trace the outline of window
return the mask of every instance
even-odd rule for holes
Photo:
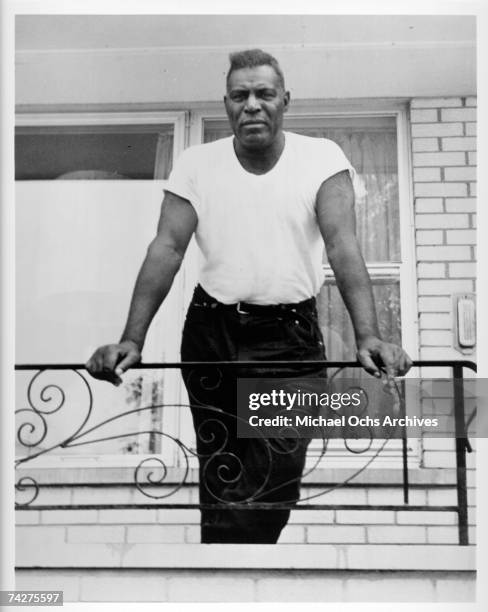
[[[84,363],[96,346],[115,341],[120,335],[126,316],[133,284],[147,247],[155,232],[163,193],[164,180],[171,169],[173,157],[184,147],[185,113],[141,113],[99,113],[19,116],[16,143],[17,173],[16,194],[16,310],[17,314],[16,359],[18,363]],[[133,409],[132,415],[111,422],[80,441],[79,446],[63,449],[55,448],[43,459],[47,464],[50,454],[68,459],[83,456],[85,463],[93,456],[103,456],[116,464],[127,463],[132,456],[163,452],[160,435],[139,433],[153,429],[167,429],[169,416],[160,410],[137,410],[157,403],[176,386],[173,373],[133,371],[124,378],[124,385],[117,388],[90,379],[94,403],[87,428]],[[23,427],[22,434],[35,452],[55,445],[74,433],[88,413],[90,400],[82,380],[73,372],[58,371],[41,374],[32,386],[30,401],[27,392],[32,372],[17,372],[19,421],[30,417],[33,428]],[[169,313],[160,313],[153,323],[145,349],[144,361],[174,360],[179,342],[179,313],[168,303]],[[44,425],[39,417],[27,413],[31,403],[47,412]],[[170,301],[181,304],[179,280]],[[18,455],[29,454],[29,447],[18,443]],[[55,410],[61,398],[60,388],[66,396],[62,408]],[[81,444],[93,439],[105,439],[93,444]]]
[[[172,165],[174,145],[175,122],[161,114],[91,114],[38,116],[34,120],[22,115],[16,128],[15,141],[15,180],[90,180],[94,179],[111,180],[128,179],[151,180],[163,180],[168,178]]]

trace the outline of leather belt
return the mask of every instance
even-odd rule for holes
[[[236,303],[226,304],[220,302],[211,296],[199,285],[194,294],[193,304],[201,307],[216,308],[227,310],[236,310],[238,314],[247,315],[255,314],[258,315],[270,315],[285,311],[294,312],[298,312],[304,309],[309,309],[314,307],[316,302],[315,297],[295,303],[276,304],[266,305],[254,304],[240,301]]]

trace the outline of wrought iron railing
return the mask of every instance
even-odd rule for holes
[[[403,504],[332,504],[314,502],[334,490],[352,485],[359,474],[365,471],[384,450],[389,439],[385,437],[373,452],[367,443],[362,450],[348,449],[358,454],[370,451],[363,465],[353,471],[341,482],[323,486],[318,492],[306,497],[275,502],[263,501],[263,486],[245,499],[232,502],[225,501],[207,489],[212,503],[172,503],[171,496],[188,482],[190,459],[199,457],[197,451],[167,432],[153,429],[87,440],[88,435],[132,414],[164,409],[165,403],[153,404],[126,411],[93,425],[90,421],[94,410],[94,398],[85,366],[78,364],[23,364],[15,366],[16,372],[32,372],[26,390],[27,406],[17,410],[20,423],[17,429],[17,444],[27,452],[16,460],[16,468],[35,466],[35,460],[58,449],[66,449],[136,435],[147,434],[156,435],[176,445],[184,460],[184,465],[179,482],[163,495],[153,494],[152,489],[162,486],[169,469],[159,455],[141,460],[133,469],[133,484],[141,494],[151,498],[151,503],[61,504],[36,504],[40,489],[48,486],[25,474],[19,477],[15,489],[26,497],[15,504],[17,509],[28,510],[143,509],[147,508],[182,509],[212,509],[232,507],[236,509],[267,509],[272,508],[300,510],[389,510],[443,512],[456,512],[458,520],[459,545],[469,545],[466,453],[472,452],[467,433],[473,414],[468,419],[465,408],[463,368],[476,372],[476,365],[469,360],[414,361],[414,367],[431,368],[448,367],[451,371],[453,413],[455,432],[456,481],[457,503],[452,505],[409,504],[410,482],[407,427],[403,428],[400,435],[402,451],[402,480],[396,485],[403,488]],[[347,368],[360,368],[359,363],[348,361],[266,362],[226,362],[144,363],[133,368],[139,370],[183,369],[198,377],[202,385],[216,385],[228,371],[254,371],[257,365],[261,372],[268,368],[275,373],[281,369],[322,366],[327,369],[329,379],[336,377]],[[57,383],[42,383],[42,378],[47,372],[70,371],[78,377],[86,392],[88,399],[86,412],[76,430],[54,444],[45,446],[50,415],[61,412],[68,402],[65,390]],[[319,467],[326,453],[329,441],[325,435],[320,441],[320,450],[316,451],[311,465],[307,465],[302,476],[302,481]],[[208,413],[208,420],[213,420],[220,410],[210,405],[198,407]],[[400,414],[407,415],[405,396],[398,391]],[[222,474],[222,478],[237,479],[243,476],[241,464],[241,473]],[[272,447],[273,440],[263,438],[262,443],[268,452]],[[161,470],[159,478],[154,476],[154,461]],[[84,486],[104,486],[103,483],[80,483]],[[206,434],[200,425],[196,433],[197,437]],[[172,407],[188,408],[188,403]],[[210,367],[215,378],[209,378]],[[206,478],[204,469],[199,478]],[[215,457],[209,455],[208,462]]]

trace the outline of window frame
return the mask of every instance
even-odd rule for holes
[[[90,126],[101,127],[106,126],[151,125],[172,124],[174,129],[173,136],[173,161],[177,158],[187,145],[188,110],[162,111],[102,111],[83,112],[72,111],[64,112],[39,112],[17,113],[15,119],[15,128],[31,127],[38,128],[81,126]],[[41,455],[35,462],[35,467],[50,471],[56,465],[65,465],[73,468],[106,467],[119,467],[132,469],[148,456],[155,456],[146,453],[122,455],[88,453],[84,455]],[[160,322],[157,314],[152,324],[153,333],[151,335],[152,340],[146,343],[145,349],[155,355],[162,354],[164,348],[170,345],[174,348],[179,345],[180,339],[176,331],[183,325],[184,313],[182,309],[175,314],[178,319],[170,329],[174,331],[170,337],[159,332]],[[175,371],[167,370],[165,378],[165,391],[178,402],[181,398],[181,386]],[[182,273],[174,282],[172,293],[180,304],[183,299],[184,280]],[[179,422],[176,416],[170,426],[178,432]],[[151,179],[160,183],[163,188],[167,180],[159,179]],[[164,457],[164,453],[157,456]],[[140,180],[145,183],[150,181]],[[16,181],[21,183],[26,181]]]
[[[376,276],[394,276],[393,270],[397,271],[397,275],[400,283],[401,329],[403,347],[413,359],[417,359],[419,354],[418,337],[417,292],[415,262],[415,234],[410,145],[408,117],[406,103],[399,102],[377,108],[366,109],[358,104],[345,104],[346,109],[335,110],[334,105],[318,112],[316,106],[325,106],[324,101],[317,102],[297,103],[297,110],[287,113],[287,117],[291,120],[325,119],[335,117],[359,117],[390,116],[395,118],[397,129],[398,174],[400,233],[402,239],[400,245],[400,263],[371,262],[366,265],[372,278]],[[225,120],[226,116],[220,107],[210,107],[206,110],[200,110],[191,113],[189,128],[189,146],[203,143],[204,122],[210,120]],[[327,277],[334,276],[329,266],[324,265],[324,270]],[[418,377],[417,369],[412,369],[407,376],[411,378]]]
[[[178,111],[103,111],[77,112],[73,111],[65,112],[16,113],[15,127],[43,127],[66,126],[89,126],[154,124],[171,123],[175,124],[175,154],[181,152],[185,145],[185,131],[187,111],[182,110]]]
[[[400,291],[401,333],[403,347],[413,360],[417,360],[419,354],[418,331],[416,267],[415,258],[415,234],[410,144],[407,101],[373,101],[369,102],[353,101],[346,101],[339,106],[337,102],[307,100],[294,103],[294,110],[286,113],[287,122],[344,117],[394,117],[396,125],[398,172],[400,244],[400,262],[369,262],[366,267],[372,279],[386,276],[399,281]],[[203,140],[205,121],[214,121],[225,120],[226,116],[221,105],[209,105],[207,109],[200,109],[191,113],[189,127],[189,146],[201,144]],[[341,453],[340,449],[341,441],[330,440],[328,448],[335,457],[331,457],[332,463],[339,467],[347,460],[347,467],[354,467],[373,455],[375,445],[369,453],[362,454],[358,457]],[[397,440],[391,452],[385,448],[375,460],[375,464],[380,464],[384,467],[398,468],[401,457],[401,441]],[[417,439],[410,439],[408,452],[409,460],[418,467],[420,463],[420,448]],[[314,461],[320,450],[311,445],[309,451],[310,461]],[[191,261],[187,264],[189,269],[197,267],[198,254],[192,254]],[[412,368],[407,375],[408,378],[419,378],[418,368]],[[326,278],[334,278],[330,266],[323,264]],[[194,285],[185,287],[185,297],[189,298]],[[190,271],[186,276],[193,279],[196,275]]]

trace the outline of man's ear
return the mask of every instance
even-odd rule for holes
[[[229,116],[228,103],[228,97],[225,93],[223,97],[224,106],[227,116]]]
[[[284,102],[284,112],[286,112],[287,111],[290,104],[290,98],[291,100],[290,92],[288,91],[286,91],[283,98]]]

